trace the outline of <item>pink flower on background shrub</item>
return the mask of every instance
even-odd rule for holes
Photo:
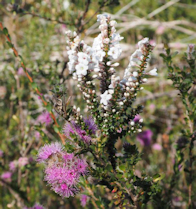
[[[149,130],[146,130],[142,132],[137,135],[137,138],[141,145],[145,146],[149,146],[151,143],[152,139],[152,135],[153,135],[152,131],[148,129]]]
[[[88,134],[87,133],[87,129],[91,134],[95,134],[97,130],[97,126],[92,118],[85,118],[84,121],[86,129],[86,130],[81,129],[82,128],[73,121],[69,122],[67,122],[64,126],[63,131],[66,137],[70,139],[72,139],[71,135],[76,135],[78,137],[84,142],[88,144],[89,144],[91,140],[91,136]]]
[[[156,34],[161,35],[164,33],[165,29],[165,27],[161,25],[156,29]]]
[[[22,67],[20,67],[17,72],[18,75],[24,76],[25,74],[25,73]]]
[[[42,124],[49,125],[52,123],[52,120],[49,112],[46,111],[44,112],[40,115],[38,116],[37,121],[38,122]]]
[[[25,76],[26,75],[24,70],[21,66],[20,68],[18,68],[17,74],[20,76]],[[26,68],[27,71],[30,72],[30,69]]]
[[[154,110],[156,106],[155,107],[155,103],[154,105],[153,103],[149,105],[149,108],[152,110]]]
[[[86,195],[82,194],[80,199],[81,203],[82,206],[85,207],[87,202],[89,199],[90,198]]]
[[[28,164],[29,163],[29,159],[26,157],[21,157],[17,160],[11,161],[9,164],[9,169],[12,173],[13,172],[15,171],[17,167],[22,167]]]
[[[121,133],[122,132],[122,128],[119,128],[117,131],[117,133]]]
[[[71,139],[71,135],[75,133],[74,129],[76,125],[75,124],[72,120],[70,123],[68,122],[65,123],[63,130],[64,133],[67,138]]]
[[[18,160],[18,166],[21,167],[22,167],[28,164],[29,162],[27,157],[20,157]]]
[[[78,182],[81,175],[85,175],[87,172],[87,167],[88,165],[85,160],[80,159],[72,153],[67,153],[63,150],[63,146],[60,143],[56,142],[55,143],[49,144],[46,145],[41,148],[40,149],[38,153],[37,160],[39,162],[44,162],[46,166],[45,171],[45,176],[44,180],[48,182],[48,183],[51,187],[51,189],[63,197],[68,197],[73,196],[79,191],[77,187]]]
[[[162,146],[160,144],[156,143],[154,144],[153,144],[152,148],[155,150],[159,151],[162,150]]]
[[[134,119],[132,120],[136,123],[138,123],[141,118],[140,115],[136,115]]]
[[[5,172],[1,174],[1,179],[5,180],[3,181],[11,182],[12,173],[8,171]]]
[[[3,152],[0,148],[0,157],[4,156],[3,155]]]
[[[34,132],[36,140],[39,140],[40,138],[40,132],[36,131],[35,130],[35,134]]]
[[[155,47],[156,45],[156,44],[155,40],[152,39],[149,41],[150,45],[151,45]]]
[[[95,123],[93,118],[91,117],[87,118],[85,118],[84,121],[85,125],[88,129],[88,130],[92,132],[92,134],[95,134],[97,130],[98,129],[96,124]]]
[[[18,161],[16,160],[12,161],[9,163],[9,170],[13,172],[15,171],[18,165]]]

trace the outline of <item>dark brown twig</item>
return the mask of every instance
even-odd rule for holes
[[[189,166],[189,182],[190,180],[188,190],[189,195],[189,199],[188,203],[189,209],[191,209],[192,205],[192,188],[193,174],[192,176],[193,172],[192,170],[193,158],[194,158],[193,155],[193,150],[195,137],[193,133],[193,137],[192,135],[191,140],[189,148],[189,161],[190,159]]]
[[[95,16],[105,5],[107,1],[103,1],[102,3],[92,16],[82,25],[84,25],[88,24]]]
[[[83,14],[79,19],[77,24],[78,28],[77,29],[77,33],[81,33],[84,29],[84,25],[83,22],[86,16],[89,9],[90,3],[91,5],[91,0],[87,0],[85,10]]]
[[[40,18],[48,21],[55,22],[59,23],[60,24],[71,25],[73,25],[69,23],[71,22],[60,21],[62,20],[53,19],[41,16],[37,14],[29,12],[23,12],[20,14],[25,15],[31,15],[31,16]]]

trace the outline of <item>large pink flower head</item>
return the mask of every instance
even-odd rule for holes
[[[49,159],[49,157],[53,154],[59,153],[62,152],[63,148],[64,147],[60,144],[62,143],[54,142],[56,143],[48,144],[44,145],[43,147],[39,149],[37,159],[38,162],[43,162]]]
[[[56,142],[57,143],[49,144],[51,145],[46,145],[40,149],[38,156],[38,161],[41,162],[45,162],[46,167],[45,170],[45,175],[44,180],[48,182],[48,184],[52,187],[50,188],[61,196],[64,197],[74,196],[79,190],[77,189],[77,185],[79,181],[80,176],[83,175],[87,174],[87,166],[88,164],[83,160],[76,156],[72,153],[66,153],[63,149],[61,144]]]

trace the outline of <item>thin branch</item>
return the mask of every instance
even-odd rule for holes
[[[140,208],[138,206],[138,200],[137,202],[138,196],[139,195],[134,196],[134,194],[125,187],[121,186],[123,185],[118,182],[118,181],[114,182],[116,183],[116,186],[117,184],[119,188],[126,190],[127,194],[130,196],[133,201],[136,208]]]
[[[9,191],[14,197],[17,201],[17,205],[19,208],[23,208],[25,206],[24,203],[23,197],[22,199],[19,194],[15,191],[14,190],[10,185],[1,179],[0,180],[0,181],[4,186],[8,188]]]
[[[161,93],[155,93],[149,96],[142,97],[138,98],[134,104],[140,104],[150,100],[156,99],[160,97],[167,96],[172,98],[178,95],[179,91],[177,90],[172,90],[174,91],[170,91]]]
[[[88,191],[90,194],[92,198],[91,200],[95,208],[98,209],[99,208],[96,203],[95,201],[99,200],[95,197],[95,196],[92,190],[90,189],[92,188],[90,188],[86,186],[85,186]],[[100,207],[103,209],[105,208],[101,205]],[[89,185],[88,181],[86,184],[87,185]]]
[[[188,204],[190,209],[192,206],[192,189],[193,173],[192,167],[194,156],[193,157],[193,152],[194,142],[193,144],[194,140],[194,135],[193,137],[192,135],[191,140],[189,147],[189,182],[190,180],[188,190],[189,195],[189,199]]]
[[[147,18],[151,18],[164,10],[176,3],[180,1],[181,0],[174,0],[167,2],[167,3],[160,7],[155,10],[149,14],[148,13]]]
[[[20,8],[19,5],[15,4],[10,4],[8,5],[12,8],[13,6],[13,11],[17,13],[18,14],[20,14],[24,16],[25,15],[30,15],[34,17],[39,17],[37,18],[43,19],[47,21],[50,21],[55,22],[61,24],[72,25],[74,25],[69,22],[67,22],[55,19],[45,17],[35,13],[32,13],[23,9],[24,8]]]
[[[128,9],[139,1],[141,0],[134,0],[128,4],[117,12],[116,14],[110,16],[112,16],[112,18],[117,18],[117,17]],[[102,3],[98,9],[91,17],[92,18],[88,18],[90,19],[86,21],[85,24],[89,23],[94,17],[105,5],[106,1]],[[96,27],[97,27],[98,24],[96,23],[88,29],[86,33],[86,35],[92,34],[91,31],[93,29]]]
[[[99,7],[91,17],[92,18],[90,18],[83,24],[85,25],[89,23],[95,16],[105,5],[106,2],[105,1],[103,2],[102,3]]]
[[[55,22],[60,24],[73,25],[68,22],[62,21],[55,19],[53,19],[41,16],[37,14],[28,12],[23,12],[22,15],[30,15],[34,17],[39,17],[37,18],[43,19],[49,21]]]
[[[184,9],[185,8],[196,9],[196,5],[192,4],[178,3],[174,6],[179,7],[180,7]]]
[[[28,145],[23,155],[26,156],[32,145],[33,145],[34,139],[32,139]]]
[[[132,1],[125,6],[116,13],[113,17],[118,16],[119,16],[127,10],[132,6],[139,2],[141,0],[134,0]]]
[[[152,28],[156,28],[161,25],[166,28],[168,28],[183,32],[184,33],[190,35],[195,35],[195,31],[179,26],[177,25],[185,25],[191,27],[196,28],[196,24],[185,20],[177,20],[168,22],[164,22],[156,21],[147,20],[144,18],[136,18],[138,19],[133,19],[135,20],[129,23],[128,22],[124,23],[119,23],[118,26],[122,28],[118,30],[118,33],[122,33],[126,31],[132,29],[130,28],[135,28],[141,25],[146,25],[151,27]],[[93,31],[93,33],[96,33],[96,31]]]
[[[86,16],[89,9],[89,8],[91,1],[92,0],[87,0],[85,10],[83,14],[79,19],[77,25],[78,26],[77,33],[81,33],[82,32],[84,27],[84,23],[83,22]]]

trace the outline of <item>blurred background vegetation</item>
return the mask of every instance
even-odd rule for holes
[[[172,172],[172,161],[175,155],[174,148],[184,125],[184,110],[177,91],[171,86],[171,81],[167,80],[167,70],[158,54],[164,53],[164,46],[169,45],[172,51],[179,51],[179,57],[174,59],[181,68],[184,64],[183,56],[189,43],[196,43],[196,4],[194,0],[103,0],[96,1],[86,0],[15,0],[0,0],[0,20],[10,33],[14,45],[22,56],[29,73],[34,79],[43,95],[50,101],[51,94],[50,90],[58,83],[65,83],[68,95],[72,96],[72,102],[79,105],[86,111],[84,104],[75,82],[70,78],[67,66],[66,37],[64,32],[70,29],[77,31],[86,42],[91,45],[93,39],[99,33],[96,14],[108,12],[118,22],[117,31],[125,38],[121,42],[123,52],[119,60],[120,66],[117,70],[121,76],[128,63],[129,57],[136,48],[136,43],[144,37],[149,37],[152,43],[156,43],[156,47],[152,55],[150,68],[157,67],[159,75],[155,78],[149,78],[149,82],[144,86],[144,90],[138,98],[137,103],[144,105],[144,111],[141,116],[144,120],[144,130],[150,129],[153,133],[151,145],[159,143],[161,151],[155,149],[151,146],[143,147],[136,138],[127,138],[129,142],[138,144],[139,148],[143,153],[143,160],[138,167],[138,174],[144,169],[151,175],[155,173],[163,173],[167,176],[163,182],[166,188]],[[4,35],[0,32],[0,148],[3,152],[0,162],[0,175],[5,171],[9,171],[9,163],[22,157],[27,157],[29,163],[19,168],[12,175],[12,181],[8,184],[0,184],[0,208],[20,208],[26,205],[30,207],[37,202],[48,208],[81,208],[79,198],[62,199],[50,191],[43,179],[42,167],[35,162],[37,150],[44,143],[60,139],[52,125],[37,124],[37,118],[45,109],[26,77],[19,63],[7,45]],[[183,176],[175,194],[173,194],[173,202],[176,208],[186,208],[186,187],[183,183]],[[63,120],[57,116],[59,124],[63,125]],[[122,141],[118,140],[117,147],[122,145]],[[152,208],[150,203],[147,208]]]

